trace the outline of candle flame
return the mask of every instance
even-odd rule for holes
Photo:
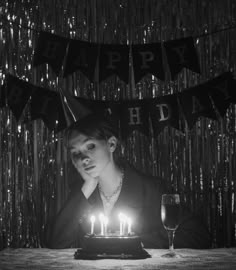
[[[102,214],[99,214],[99,217],[100,221],[104,221],[104,214],[100,213]]]
[[[105,227],[108,223],[108,217],[104,216],[103,219],[103,220]]]
[[[90,218],[90,220],[93,224],[94,223],[96,218],[94,218],[96,217],[92,215]]]
[[[125,221],[126,217],[123,213],[120,213],[119,216],[119,220],[121,221]]]

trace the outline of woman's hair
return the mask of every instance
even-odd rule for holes
[[[93,138],[100,140],[106,140],[110,138],[112,136],[116,136],[114,137],[119,138],[118,126],[112,118],[93,114],[91,114],[77,121],[70,126],[67,130],[66,134],[67,140],[69,140],[73,132],[77,132],[87,136]]]

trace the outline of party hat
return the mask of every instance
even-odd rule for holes
[[[67,126],[68,127],[78,120],[83,118],[92,113],[92,111],[80,102],[78,100],[61,89],[59,89],[62,105],[64,113]]]

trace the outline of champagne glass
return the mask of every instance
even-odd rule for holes
[[[180,220],[180,214],[181,210],[180,205],[180,198],[179,194],[164,194],[162,195],[161,206],[161,217],[163,225],[166,230],[168,235],[169,247],[169,251],[168,253],[163,255],[163,257],[177,257],[177,255],[174,250],[174,240],[175,232],[178,227]]]

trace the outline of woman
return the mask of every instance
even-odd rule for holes
[[[132,167],[126,162],[117,160],[116,154],[118,146],[118,135],[117,131],[109,120],[92,115],[90,115],[71,126],[68,131],[68,145],[71,156],[72,162],[83,180],[82,186],[78,185],[71,191],[64,206],[48,225],[45,234],[46,238],[45,245],[50,248],[60,248],[79,247],[83,235],[90,232],[90,223],[89,219],[91,215],[98,215],[103,212],[109,219],[108,229],[114,233],[119,231],[119,213],[124,213],[133,220],[132,231],[140,235],[145,248],[168,248],[168,243],[167,234],[161,222],[160,205],[161,196],[165,191],[163,180],[148,176],[141,173]],[[206,248],[210,247],[210,236],[208,231],[202,222],[187,212],[182,217],[181,223],[177,229],[174,243],[175,247],[190,248]],[[95,227],[95,232],[99,234],[99,221]]]

